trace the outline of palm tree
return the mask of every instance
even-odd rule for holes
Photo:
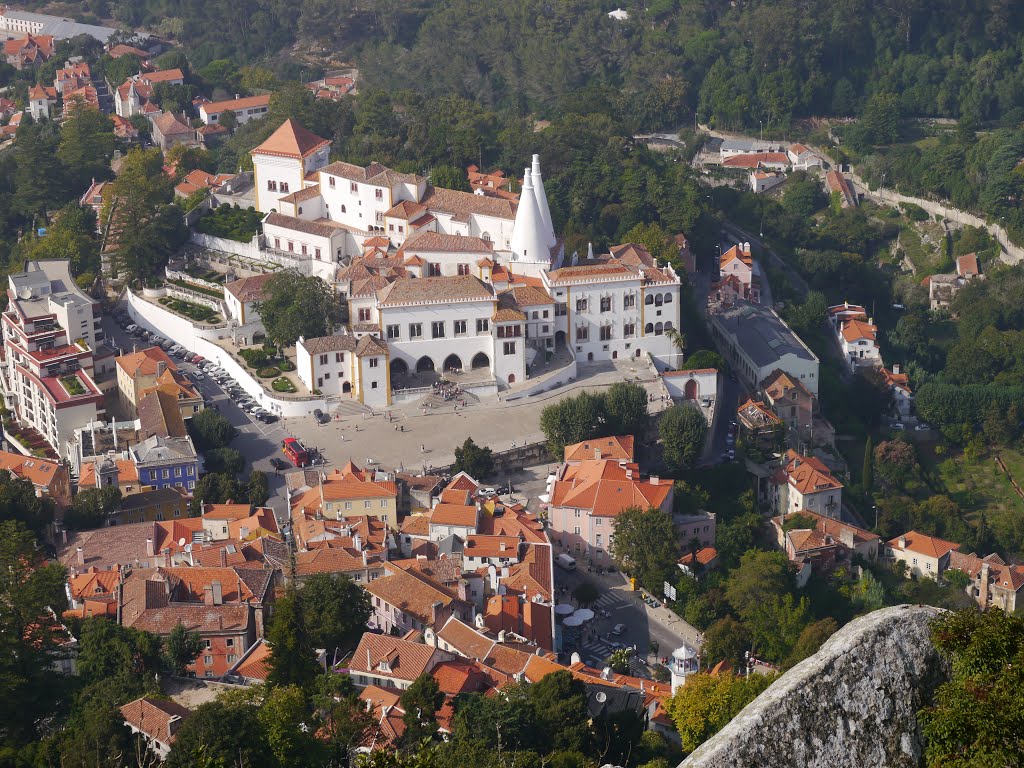
[[[687,343],[685,334],[675,328],[670,328],[665,331],[665,335],[678,350],[681,358],[685,358],[685,354]]]

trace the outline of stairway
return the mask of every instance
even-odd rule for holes
[[[337,415],[343,418],[350,416],[362,415],[371,412],[370,408],[349,397],[340,397],[336,399],[328,399],[327,412],[333,416]]]

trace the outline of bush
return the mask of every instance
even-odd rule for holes
[[[216,210],[200,218],[195,225],[195,229],[202,233],[217,237],[221,237],[245,243],[251,242],[253,236],[259,232],[260,226],[260,216],[256,211],[233,208],[227,204],[222,204]]]
[[[265,367],[268,364],[270,357],[264,349],[252,348],[254,349],[243,349],[239,351],[239,355],[250,367],[257,368]]]
[[[902,203],[901,207],[907,217],[913,221],[922,222],[930,219],[930,215],[921,207],[912,203]]]
[[[279,362],[277,367],[282,371],[287,372],[294,371],[296,368],[295,364],[289,360],[285,359]]]
[[[287,378],[282,376],[272,382],[272,387],[275,391],[285,393],[293,393],[297,391],[293,383]]]
[[[264,367],[257,370],[257,376],[261,378],[272,378],[280,375],[281,371],[276,367]]]

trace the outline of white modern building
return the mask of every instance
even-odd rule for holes
[[[269,94],[247,97],[240,97],[236,95],[234,99],[212,102],[205,102],[199,105],[199,116],[205,125],[218,124],[223,121],[223,115],[229,111],[234,113],[236,124],[241,125],[252,120],[264,117],[268,112],[270,100]]]
[[[28,261],[24,272],[10,275],[8,289],[9,304],[2,316],[4,354],[0,370],[6,405],[21,423],[34,429],[59,453],[69,444],[78,428],[105,416],[104,397],[92,377],[95,345],[102,340],[99,305],[77,288],[70,274],[70,262],[64,260]]]
[[[34,36],[49,35],[56,41],[72,38],[81,35],[88,35],[104,43],[115,33],[115,29],[96,25],[82,24],[67,18],[15,9],[10,7],[0,6],[0,36],[6,39],[30,34]]]

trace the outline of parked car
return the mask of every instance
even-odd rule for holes
[[[270,461],[272,466],[275,470],[284,470],[289,468],[292,466],[287,462],[277,457],[273,457]]]
[[[922,432],[927,431],[931,431],[931,426],[925,423],[920,423],[915,426],[915,431],[920,431]]]
[[[326,424],[331,422],[331,417],[327,414],[324,413],[321,409],[316,408],[313,413],[314,417],[319,424]]]
[[[622,635],[626,629],[626,624],[620,623],[615,625],[611,631],[612,634],[616,636]]]
[[[897,431],[903,431],[906,429],[905,425],[901,422],[894,422],[890,424],[890,428]]]
[[[198,381],[203,380],[207,377],[200,371],[196,371],[191,375],[192,379]]]
[[[270,424],[275,422],[279,419],[277,416],[271,413],[267,413],[259,418],[264,423]]]

